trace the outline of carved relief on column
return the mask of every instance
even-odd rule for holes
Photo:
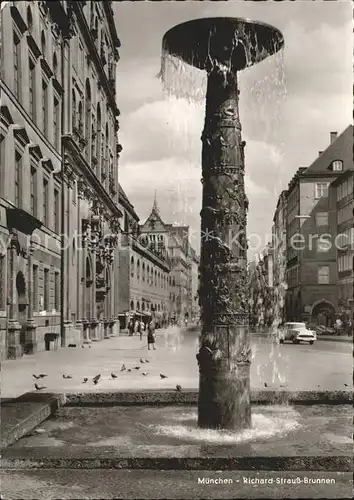
[[[245,244],[246,240],[246,199],[244,181],[244,160],[243,149],[244,145],[241,141],[241,127],[238,114],[238,92],[236,75],[226,75],[215,69],[208,77],[208,86],[205,128],[202,135],[203,147],[202,159],[203,163],[203,208],[201,212],[202,237],[201,264],[202,271],[199,294],[203,321],[203,332],[201,349],[198,358],[199,363],[225,364],[225,368],[241,359],[246,362],[249,349],[246,332],[248,323],[247,265]],[[236,346],[231,353],[228,344]],[[219,329],[225,333],[214,334]]]

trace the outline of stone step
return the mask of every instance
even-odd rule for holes
[[[3,449],[17,441],[22,437],[29,433],[50,416],[61,406],[65,403],[65,396],[61,394],[41,393],[27,393],[15,399],[6,399],[1,401],[1,431],[0,448]]]

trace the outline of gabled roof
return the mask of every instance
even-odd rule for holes
[[[331,176],[332,175],[337,176],[339,172],[332,172],[329,168],[331,164],[334,160],[343,160],[343,170],[346,170],[352,166],[346,164],[346,151],[349,147],[351,151],[351,156],[350,161],[352,162],[353,129],[354,127],[350,124],[335,140],[335,141],[324,150],[303,173],[304,176],[310,176],[313,174],[322,174]]]

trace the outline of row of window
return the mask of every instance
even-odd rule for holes
[[[50,183],[49,176],[46,175],[43,169],[40,169],[34,158],[30,157],[30,177],[27,176],[28,169],[23,160],[23,155],[18,148],[14,153],[14,195],[12,201],[17,208],[25,209],[25,195],[29,184],[30,208],[30,213],[39,220],[47,227],[58,233],[60,232],[60,197],[59,186],[56,187],[54,183]],[[5,137],[0,134],[0,150],[1,170],[5,170]],[[49,202],[53,196],[53,203]]]
[[[337,201],[339,201],[349,195],[353,195],[353,177],[350,177],[342,183],[337,187]]]
[[[162,311],[166,311],[166,306],[163,304],[158,303],[158,304],[154,303],[150,303],[142,299],[141,301],[137,300],[138,301],[131,300],[130,305],[130,310],[133,311],[135,310],[140,311],[158,311],[158,312]]]
[[[338,258],[338,272],[349,271],[353,270],[353,253],[348,253]]]
[[[32,289],[32,307],[34,312],[51,311],[55,309],[57,312],[60,308],[60,273],[47,268],[42,269],[41,270],[37,264],[32,268]],[[5,260],[4,256],[0,256],[0,310],[5,310],[6,306],[5,276],[6,272],[5,265]],[[40,288],[40,282],[42,282],[42,286]]]
[[[24,104],[22,92],[25,87],[24,76],[22,72],[22,63],[21,58],[26,52],[22,50],[23,38],[15,27],[13,33],[13,51],[14,93],[18,102],[24,105],[28,110],[32,120],[36,125],[40,126],[45,137],[51,140],[56,149],[60,150],[61,125],[60,120],[60,100],[58,96],[54,95],[51,103],[49,99],[49,87],[51,84],[50,80],[46,78],[39,68],[39,62],[33,55],[28,55],[28,79],[26,83],[29,93],[29,102]],[[49,128],[49,115],[50,107],[52,107],[53,113],[53,137],[50,137]],[[38,84],[41,86],[41,102],[37,103],[36,93]],[[53,69],[55,75],[58,67],[56,54],[54,52],[53,59]],[[42,53],[45,49],[45,39],[44,32],[42,32]],[[38,82],[39,74],[42,75]]]
[[[57,312],[60,308],[60,273],[47,268],[45,268],[41,271],[37,265],[33,265],[32,278],[33,278],[32,285],[32,305],[34,313],[44,311],[51,312],[54,308]],[[39,283],[42,278],[43,284],[42,290],[43,294],[39,294],[40,290]]]
[[[151,286],[155,285],[155,287],[165,288],[169,285],[175,286],[175,278],[171,279],[167,274],[153,269],[153,267],[148,265],[145,268],[145,263],[140,264],[140,260],[138,259],[135,267],[135,261],[132,255],[130,263],[130,274],[132,279],[136,276],[138,282],[141,278],[143,282],[147,282]]]
[[[344,249],[348,246],[354,249],[354,228],[349,228],[338,235],[337,240],[337,245],[339,249]]]

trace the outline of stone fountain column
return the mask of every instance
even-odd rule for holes
[[[236,73],[225,73],[216,67],[208,74],[205,126],[202,137],[203,144],[202,159],[203,207],[201,213],[201,225],[202,235],[200,273],[200,300],[202,319],[202,329],[200,341],[200,350],[197,356],[200,372],[198,425],[207,428],[225,428],[238,429],[251,426],[250,389],[250,364],[251,352],[249,338],[248,319],[246,219],[247,201],[244,188],[244,166],[243,143],[241,137],[241,125],[239,119],[237,77]]]

